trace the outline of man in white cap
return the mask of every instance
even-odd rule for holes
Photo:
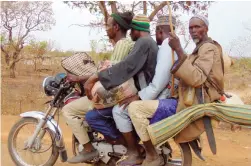
[[[172,62],[171,49],[168,43],[168,38],[171,31],[170,27],[169,16],[159,16],[156,27],[156,41],[160,48],[157,55],[157,64],[155,70],[155,74],[150,84],[138,92],[137,96],[124,101],[122,104],[128,105],[131,101],[132,102],[136,100],[141,100],[151,105],[151,101],[153,101],[155,106],[155,99],[161,103],[169,106],[169,109],[166,110],[158,109],[163,111],[165,115],[169,115],[170,116],[175,113],[177,104],[177,98],[171,98],[170,88],[172,83],[171,82],[171,75],[170,71],[172,66]],[[140,120],[133,121],[135,129],[140,138],[143,142],[146,153],[146,159],[144,160],[142,165],[147,166],[151,164],[155,166],[164,164],[163,158],[158,155],[157,152],[152,144],[150,139],[147,133],[147,127],[149,123],[153,123],[162,119],[163,115],[160,116],[155,114],[156,111],[148,112],[149,109],[143,109],[132,113],[137,117],[141,117]],[[132,165],[141,164],[135,159],[134,154],[128,153],[126,157],[122,160],[118,162],[118,165]],[[115,119],[119,119],[116,121],[122,121],[122,119],[128,119],[128,124],[132,125],[131,119],[122,115],[124,113],[128,110],[117,110],[113,113]],[[175,27],[176,22],[176,18],[172,18],[172,23]],[[175,89],[178,85],[178,80],[175,80]],[[175,53],[175,60],[177,59],[177,55]],[[149,122],[148,118],[152,118]],[[153,163],[150,161],[154,161]],[[165,99],[170,98],[167,100]]]
[[[220,45],[207,36],[208,28],[208,22],[206,18],[202,16],[196,15],[191,18],[189,22],[189,32],[196,45],[192,55],[188,56],[185,54],[181,46],[179,39],[175,34],[169,33],[169,44],[175,51],[178,57],[178,59],[172,67],[171,72],[175,77],[179,79],[178,96],[172,96],[174,97],[178,97],[178,101],[177,110],[175,107],[176,113],[186,108],[199,103],[210,103],[219,100],[224,93],[223,89],[224,87],[224,81],[223,79],[224,69],[222,57],[222,50]],[[142,140],[145,146],[147,153],[146,158],[142,165],[152,166],[159,165],[163,165],[163,160],[160,159],[154,149],[147,130],[147,126],[152,122],[147,119],[154,117],[158,112],[159,119],[162,119],[173,114],[173,107],[170,107],[169,100],[171,99],[163,99],[165,100],[138,101],[132,102],[129,106],[128,111],[135,129]],[[178,143],[190,142],[196,139],[205,131],[202,119],[200,119],[192,123],[175,137],[175,141]],[[187,94],[191,94],[191,101],[189,101],[189,97],[186,99]]]

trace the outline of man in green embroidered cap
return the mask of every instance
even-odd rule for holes
[[[133,41],[136,41],[134,46],[132,50],[126,58],[122,61],[116,64],[110,68],[104,70],[90,77],[85,84],[85,92],[89,99],[92,99],[91,90],[94,85],[99,80],[104,87],[104,88],[108,90],[121,84],[133,77],[135,81],[135,84],[139,91],[144,88],[150,84],[153,78],[157,61],[157,57],[158,47],[156,42],[151,38],[150,33],[150,20],[144,15],[138,15],[133,18],[131,28],[131,37]],[[136,136],[134,131],[132,125],[128,123],[129,116],[127,110],[127,104],[121,103],[115,106],[113,110],[113,115],[116,125],[119,130],[123,135],[127,144],[128,151],[124,161],[119,161],[118,164],[121,165],[130,165],[141,164],[143,160],[140,156],[140,153],[137,145]],[[138,94],[129,99],[131,100],[135,100],[135,98],[139,99]],[[126,118],[121,118],[122,114],[119,113],[124,112],[124,117]]]
[[[83,97],[70,103],[63,107],[63,115],[69,127],[71,128],[73,133],[78,140],[80,144],[84,145],[84,150],[80,152],[80,154],[68,160],[68,162],[73,163],[77,163],[84,162],[98,156],[98,152],[92,145],[88,136],[86,128],[82,125],[83,119],[88,111],[93,109],[92,107],[92,103],[87,97]],[[111,15],[108,20],[106,27],[107,34],[110,40],[111,40],[115,43],[113,52],[111,58],[112,63],[116,63],[122,60],[126,56],[127,56],[134,46],[134,42],[126,37],[127,30],[129,30],[133,16],[133,13],[129,12],[122,13],[115,13]],[[67,75],[67,79],[72,82],[84,82],[90,77],[82,77],[71,75]],[[109,112],[103,111],[103,113],[113,115]]]

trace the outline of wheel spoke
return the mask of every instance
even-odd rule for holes
[[[18,163],[17,165],[22,165],[26,166],[35,165],[46,165],[50,159],[49,163],[53,163],[57,159],[57,155],[53,158],[51,159],[53,145],[53,137],[50,132],[46,129],[45,132],[44,136],[39,141],[37,137],[34,142],[34,146],[30,149],[24,150],[25,145],[34,132],[36,128],[37,121],[33,119],[29,119],[25,118],[23,122],[16,126],[15,130],[12,131],[12,134],[9,139],[11,139],[12,145],[10,148],[12,149],[12,155]]]

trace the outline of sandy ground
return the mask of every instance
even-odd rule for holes
[[[214,130],[215,132],[217,144],[217,155],[213,155],[210,150],[204,134],[203,136],[203,154],[207,161],[201,161],[193,154],[193,166],[206,166],[204,165],[211,166],[251,166],[251,129],[243,129],[237,132],[232,132],[227,128],[218,128]],[[2,161],[1,166],[15,166],[10,157],[8,151],[7,145],[7,141],[8,133],[13,125],[19,118],[18,116],[2,116],[1,119],[2,128],[1,133],[1,146],[2,144],[1,153]],[[72,156],[71,147],[71,133],[68,127],[64,124],[61,119],[60,126],[63,131],[66,144],[68,152],[68,156]],[[55,166],[70,166],[70,164],[64,163],[58,160]],[[80,165],[87,166],[86,164],[77,164],[76,166]]]

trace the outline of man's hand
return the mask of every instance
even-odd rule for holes
[[[181,47],[180,41],[177,35],[170,32],[169,35],[169,45],[172,49],[176,51],[182,48]]]
[[[123,104],[124,105],[123,108],[123,109],[127,109],[126,108],[131,102],[135,101],[140,100],[139,96],[137,95],[135,95],[131,97],[124,100],[119,103],[120,108]]]
[[[170,32],[169,35],[169,46],[175,51],[178,56],[179,59],[182,59],[184,56],[185,55],[181,46],[180,41],[177,35]]]
[[[66,79],[67,81],[72,82],[79,82],[79,77],[75,75],[71,74],[68,73]]]
[[[98,76],[99,75],[95,74],[93,75],[85,82],[84,87],[86,95],[90,101],[91,99],[92,101],[92,96],[91,91],[93,87],[98,80]]]

